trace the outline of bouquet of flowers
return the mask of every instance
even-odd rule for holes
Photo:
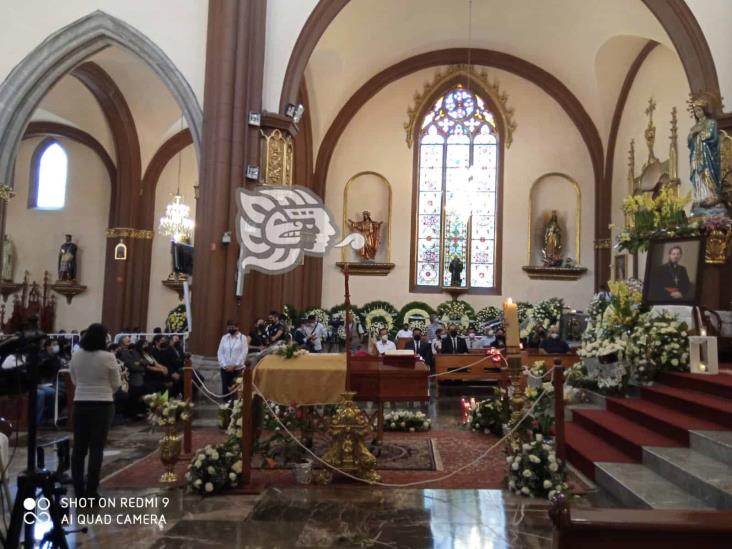
[[[521,448],[517,448],[507,458],[509,468],[508,481],[508,487],[510,491],[523,496],[552,498],[556,493],[563,493],[568,491],[568,487],[564,480],[563,466],[557,458],[554,450],[544,439],[543,434],[536,434],[531,442],[522,444]]]
[[[204,495],[209,495],[219,492],[224,489],[236,487],[239,483],[242,470],[242,464],[238,440],[230,439],[225,442],[217,445],[209,444],[196,451],[189,465],[186,475],[187,488],[188,492]]]
[[[627,343],[626,356],[632,370],[632,377],[641,382],[650,382],[662,371],[668,370],[685,371],[689,370],[688,333],[688,327],[685,322],[679,322],[677,315],[662,311],[654,311],[641,316]]]
[[[517,305],[518,319],[520,324],[523,324],[529,320],[530,313],[533,308],[533,304],[526,302],[518,302]]]
[[[309,354],[308,350],[303,349],[296,343],[292,343],[279,346],[276,351],[276,354],[285,358],[286,359],[291,359],[296,357],[303,356]]]
[[[531,412],[524,421],[524,426],[532,432],[547,435],[551,434],[554,423],[554,388],[551,382],[545,382],[538,388],[527,386],[524,391],[524,395],[529,406],[539,399],[540,395],[544,394],[540,401],[536,404]]]
[[[165,322],[166,331],[170,333],[183,333],[188,330],[185,304],[180,304],[170,311]]]
[[[477,402],[471,402],[467,424],[473,432],[491,433],[497,436],[502,436],[503,426],[508,423],[510,416],[510,403],[505,390],[496,387],[494,390],[494,398],[484,400]]]
[[[495,306],[488,306],[479,310],[476,315],[476,320],[479,325],[484,325],[497,320],[502,320],[503,316],[503,312]]]
[[[538,361],[535,361],[530,367],[524,366],[525,372],[529,374],[535,378],[543,378],[547,371],[546,363],[542,360]]]
[[[148,420],[153,428],[158,427],[173,427],[180,423],[188,420],[191,416],[193,404],[187,401],[169,398],[168,391],[161,393],[154,393],[143,396],[144,403],[148,406]]]
[[[563,299],[559,298],[550,298],[539,302],[531,309],[531,316],[535,326],[546,329],[560,322],[563,306]]]
[[[431,421],[422,411],[398,410],[385,413],[384,420],[384,431],[414,432],[427,431],[431,429]]]

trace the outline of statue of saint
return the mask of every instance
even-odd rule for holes
[[[544,229],[544,239],[542,251],[544,266],[549,267],[554,267],[561,264],[562,237],[561,230],[558,221],[556,210],[553,210],[551,216]]]
[[[720,138],[717,121],[710,117],[711,109],[708,99],[702,96],[689,101],[689,108],[696,121],[689,133],[687,140],[690,157],[690,176],[693,192],[693,198],[691,212],[691,216],[723,215],[727,213],[722,196],[720,174],[721,170],[720,153]]]
[[[58,280],[71,282],[76,281],[77,265],[77,256],[78,248],[76,244],[72,242],[72,235],[66,233],[65,237],[65,241],[60,248],[58,258]]]
[[[357,231],[362,234],[365,240],[365,246],[358,251],[363,260],[373,261],[377,252],[381,241],[380,232],[381,226],[384,222],[377,222],[372,220],[369,211],[362,211],[362,221],[358,221],[348,220],[349,229]]]
[[[455,254],[449,264],[449,269],[451,276],[450,286],[457,287],[462,286],[462,279],[461,275],[464,268],[464,265],[460,258]]]
[[[14,272],[15,254],[14,246],[7,233],[4,235],[3,250],[3,255],[2,280],[5,281],[12,281]]]

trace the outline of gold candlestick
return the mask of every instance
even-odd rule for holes
[[[510,428],[516,427],[522,419],[525,402],[524,393],[521,389],[520,383],[523,370],[522,365],[521,351],[519,346],[507,346],[506,350],[508,366],[508,372],[512,390],[511,403],[512,412],[510,422]],[[510,444],[514,450],[518,450],[522,443],[522,434],[520,429],[517,429],[510,438]]]

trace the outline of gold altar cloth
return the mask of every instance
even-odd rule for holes
[[[288,405],[294,402],[299,405],[336,404],[346,388],[346,376],[347,372],[346,355],[342,353],[314,353],[289,359],[275,355],[269,355],[263,358],[254,369],[254,383],[266,399],[282,404]]]

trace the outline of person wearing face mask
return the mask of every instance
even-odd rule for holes
[[[232,319],[227,322],[227,333],[222,336],[217,353],[218,360],[221,370],[222,390],[222,394],[228,394],[239,372],[244,368],[246,359],[248,352],[248,346],[247,339],[239,331],[238,323]],[[233,399],[233,395],[228,395],[227,400]]]
[[[396,340],[397,339],[403,338],[408,339],[413,337],[413,331],[409,328],[409,324],[408,323],[404,323],[401,329],[397,332],[396,336]]]
[[[549,329],[548,338],[542,341],[539,352],[542,354],[565,354],[569,352],[569,346],[566,341],[561,340],[558,327],[553,326]]]
[[[388,331],[386,328],[382,328],[379,332],[379,337],[376,343],[376,348],[379,355],[382,355],[389,351],[397,350],[394,342],[388,339]]]
[[[255,324],[250,333],[249,340],[249,348],[250,352],[261,352],[269,346],[269,342],[266,329],[266,324],[264,318],[258,318],[255,323]]]
[[[407,349],[414,350],[415,354],[422,358],[423,361],[431,367],[433,363],[432,349],[430,343],[423,337],[421,329],[415,328],[413,331],[412,341],[408,344]]]
[[[156,362],[166,367],[168,372],[167,376],[168,380],[171,383],[170,396],[179,396],[182,392],[182,362],[175,351],[170,347],[169,340],[161,334],[156,334],[153,339],[153,346],[151,353]]]
[[[56,392],[55,385],[56,378],[58,371],[64,367],[63,363],[59,357],[60,347],[58,341],[50,338],[44,342],[44,346],[39,355],[39,359],[40,371],[42,376],[37,389],[36,412],[37,425],[42,426],[46,420],[53,417],[53,409]],[[60,396],[65,395],[65,388],[61,383],[59,386]]]
[[[117,358],[122,361],[128,373],[128,395],[127,406],[124,412],[130,418],[134,418],[143,414],[146,408],[142,400],[143,396],[156,392],[155,388],[146,382],[145,378],[146,370],[144,359],[129,336],[123,336],[119,342],[120,346],[117,353]]]
[[[506,337],[505,330],[500,326],[495,333],[496,338],[492,346],[498,349],[502,349],[506,347],[506,340],[505,342]]]
[[[323,324],[319,322],[314,314],[309,315],[306,323],[304,327],[305,339],[305,348],[309,351],[315,353],[322,353],[322,342],[325,337],[327,337],[327,333]]]
[[[441,353],[443,332],[442,328],[438,328],[435,332],[435,336],[431,343],[431,351],[433,355]]]
[[[484,334],[482,340],[482,347],[486,349],[492,347],[496,339],[495,334],[495,330],[491,327],[487,326],[484,330]]]
[[[464,338],[458,334],[457,326],[455,324],[451,324],[447,335],[442,340],[442,348],[441,350],[442,354],[459,354],[468,352],[467,346]]]
[[[476,329],[472,326],[470,326],[468,332],[468,336],[466,340],[466,346],[468,350],[478,350],[483,348],[482,338],[479,338],[476,334]]]

